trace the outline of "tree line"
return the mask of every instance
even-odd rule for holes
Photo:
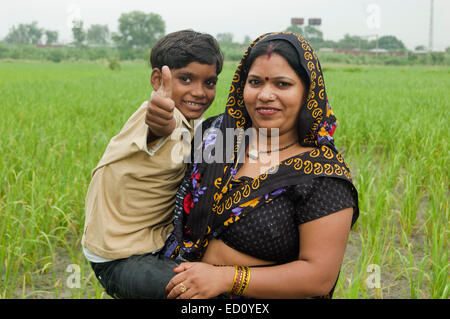
[[[160,15],[153,13],[146,13],[138,11],[132,11],[132,12],[120,14],[118,32],[111,33],[107,25],[94,24],[86,29],[82,20],[77,20],[73,21],[72,33],[73,41],[71,44],[75,46],[96,45],[104,45],[113,44],[117,47],[122,48],[150,48],[161,37],[165,34],[165,23]],[[38,27],[38,22],[34,21],[30,24],[20,24],[11,28],[3,41],[7,44],[16,45],[27,45],[45,44],[50,45],[58,43],[58,31],[44,30],[45,29]]]
[[[86,28],[81,20],[73,21],[72,34],[73,39],[69,46],[80,50],[62,51],[48,51],[44,58],[57,62],[68,57],[74,57],[78,59],[92,59],[114,57],[120,60],[143,59],[148,59],[149,50],[166,31],[165,21],[159,14],[137,11],[122,13],[118,20],[118,32],[110,32],[107,25],[94,24]],[[408,52],[403,42],[394,36],[388,35],[377,38],[370,38],[347,34],[341,39],[337,41],[324,39],[322,32],[313,26],[307,26],[291,25],[284,30],[300,34],[309,41],[313,48],[319,51],[324,48],[335,49],[368,51],[376,49],[394,52]],[[39,27],[37,21],[27,24],[21,24],[12,27],[2,43],[16,47],[15,49],[10,49],[0,43],[0,58],[10,57],[15,58],[32,58],[43,55],[30,49],[22,50],[16,48],[25,45],[32,46],[40,45],[55,46],[58,42],[59,35],[57,31],[47,30]],[[242,42],[234,41],[232,33],[218,33],[216,37],[221,46],[226,59],[235,61],[240,59],[244,51],[253,39],[246,35]],[[449,47],[446,54],[433,54],[438,58],[430,60],[438,63],[450,64]],[[414,55],[409,51],[409,59],[424,62],[419,59],[415,59]],[[424,50],[425,46],[418,46],[416,50]],[[368,61],[368,57],[360,60]]]

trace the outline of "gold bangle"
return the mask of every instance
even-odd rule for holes
[[[230,294],[238,296],[240,296],[244,295],[248,286],[250,279],[250,267],[235,266],[236,269],[235,276],[232,287],[231,286]]]
[[[249,267],[245,267],[244,270],[244,276],[243,281],[238,294],[241,296],[243,296],[245,293],[249,283],[250,279],[250,269]]]
[[[233,293],[233,290],[236,283],[238,272],[238,266],[235,266],[235,274],[233,282],[231,286],[231,288],[229,292],[232,293]]]
[[[236,267],[235,280],[233,283],[230,293],[233,295],[237,295],[239,291],[241,288],[243,280],[243,267],[241,266],[234,266]]]

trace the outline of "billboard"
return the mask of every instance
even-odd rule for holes
[[[294,25],[303,25],[304,23],[304,18],[291,18],[291,24]]]
[[[308,24],[312,26],[317,26],[321,25],[321,18],[311,18],[309,19],[308,20]]]

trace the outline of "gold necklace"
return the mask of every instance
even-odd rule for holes
[[[259,151],[255,150],[257,149],[249,149],[247,156],[248,157],[252,159],[257,160],[259,156],[259,154],[263,153],[265,154],[269,154],[269,153],[282,151],[291,147],[297,143],[297,141],[294,142],[281,148],[275,150]]]

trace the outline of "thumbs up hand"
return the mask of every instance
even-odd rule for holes
[[[172,133],[176,126],[176,122],[174,116],[174,112],[175,104],[171,97],[172,97],[172,76],[168,66],[163,66],[161,69],[161,83],[157,91],[153,92],[149,101],[146,114],[145,123],[148,125],[153,136],[152,141],[156,137],[168,136]]]

